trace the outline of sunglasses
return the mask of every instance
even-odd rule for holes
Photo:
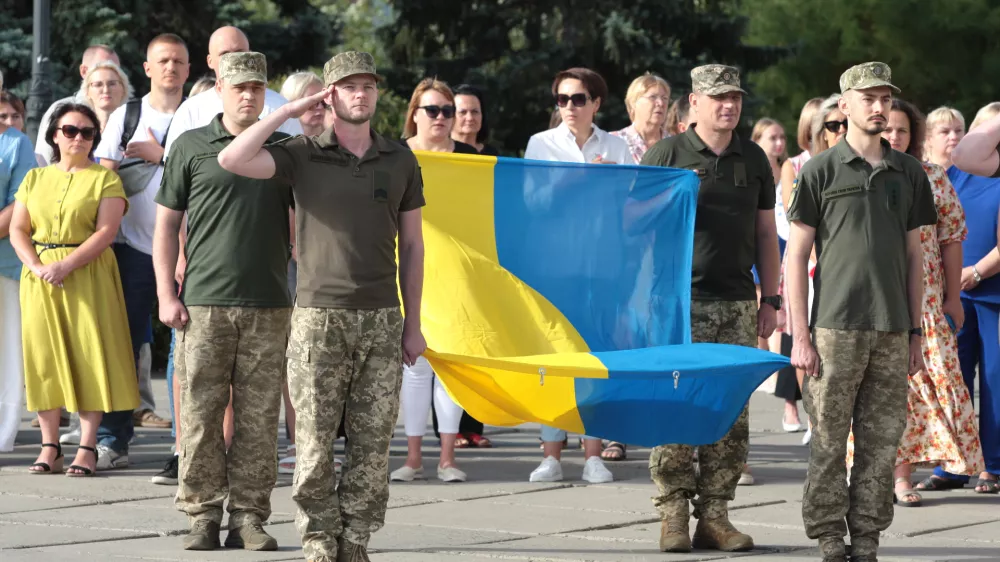
[[[587,102],[592,99],[587,94],[581,93],[571,95],[561,94],[556,95],[556,103],[558,107],[563,108],[567,107],[570,102],[576,107],[581,107],[585,106]]]
[[[81,135],[84,140],[90,141],[94,139],[97,132],[96,127],[87,127],[81,128],[71,125],[64,125],[56,129],[61,131],[66,138],[71,139],[75,138],[78,134]]]
[[[451,105],[440,106],[436,105],[430,105],[426,106],[421,106],[417,109],[423,109],[428,117],[435,120],[440,114],[446,119],[451,119],[455,116],[456,110],[455,106]]]
[[[838,133],[842,128],[845,132],[848,127],[848,120],[846,119],[841,121],[830,121],[824,122],[823,127],[828,131],[832,133]]]

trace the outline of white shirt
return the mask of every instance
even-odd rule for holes
[[[147,254],[152,254],[152,240],[157,208],[154,198],[159,188],[164,168],[159,165],[143,190],[129,197],[129,212],[122,218],[120,234],[123,241],[132,247]],[[120,148],[120,142],[124,127],[126,104],[114,111],[109,117],[102,135],[102,139],[95,151],[95,158],[112,160],[119,163],[126,158]],[[140,118],[131,141],[148,141],[147,128],[152,130],[156,142],[161,144],[175,114],[159,112],[150,105],[148,94],[142,98]]]
[[[57,106],[66,103],[76,103],[89,105],[89,102],[84,98],[78,93],[68,97],[60,99],[51,104],[44,114],[40,122],[35,147],[36,158],[40,167],[46,166],[52,163],[53,151],[51,147],[45,140],[45,134],[50,124],[51,118]]]
[[[168,156],[172,143],[184,132],[209,125],[213,118],[224,111],[221,98],[213,87],[186,100],[177,110],[166,141],[164,156]],[[265,92],[265,103],[260,117],[264,117],[289,101],[275,91],[268,89]],[[288,119],[277,130],[294,136],[304,134],[298,119]]]
[[[599,155],[603,160],[619,164],[634,164],[633,160],[626,141],[592,125],[592,133],[585,143],[582,149],[577,145],[576,138],[565,123],[561,123],[558,127],[537,133],[530,138],[524,155],[525,159],[566,162],[591,163]]]

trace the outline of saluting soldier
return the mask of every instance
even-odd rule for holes
[[[808,537],[818,539],[824,562],[843,561],[846,555],[845,536],[850,531],[852,562],[875,562],[880,532],[889,527],[893,517],[893,471],[899,442],[906,425],[908,376],[922,369],[921,336],[923,272],[919,227],[936,224],[936,212],[929,178],[915,158],[893,150],[880,136],[886,127],[894,90],[888,65],[872,61],[848,69],[839,79],[843,96],[838,105],[849,121],[848,132],[836,146],[812,158],[801,170],[787,214],[791,224],[787,272],[794,341],[792,364],[808,373],[803,390],[805,409],[814,423],[808,474],[803,497],[803,519]],[[807,262],[814,242],[817,257],[811,325],[807,320]],[[856,457],[848,486],[845,461],[846,443],[853,422]]]

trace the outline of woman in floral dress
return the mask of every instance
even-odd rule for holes
[[[911,473],[913,464],[940,466],[949,473],[973,475],[982,470],[984,462],[979,439],[978,425],[969,392],[963,380],[959,363],[956,334],[965,319],[960,299],[962,262],[961,245],[967,234],[964,211],[943,167],[925,162],[923,166],[930,180],[938,216],[937,225],[921,227],[924,279],[923,304],[923,350],[925,369],[909,378],[907,426],[897,452],[894,492],[897,503],[904,507],[921,506],[922,496],[912,488]],[[894,99],[884,136],[895,149],[921,159],[920,151],[924,125],[923,116],[910,103]],[[853,463],[853,434],[849,437],[848,466]]]

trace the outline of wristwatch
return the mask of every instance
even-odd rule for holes
[[[776,310],[780,310],[782,306],[782,298],[779,294],[774,296],[765,296],[761,297],[761,304],[767,304],[771,306]]]
[[[923,337],[923,332],[922,328],[911,328],[909,331],[909,335],[912,336]]]
[[[981,274],[980,274],[975,266],[973,266],[972,269],[972,275],[975,282],[978,285],[982,280]]]

